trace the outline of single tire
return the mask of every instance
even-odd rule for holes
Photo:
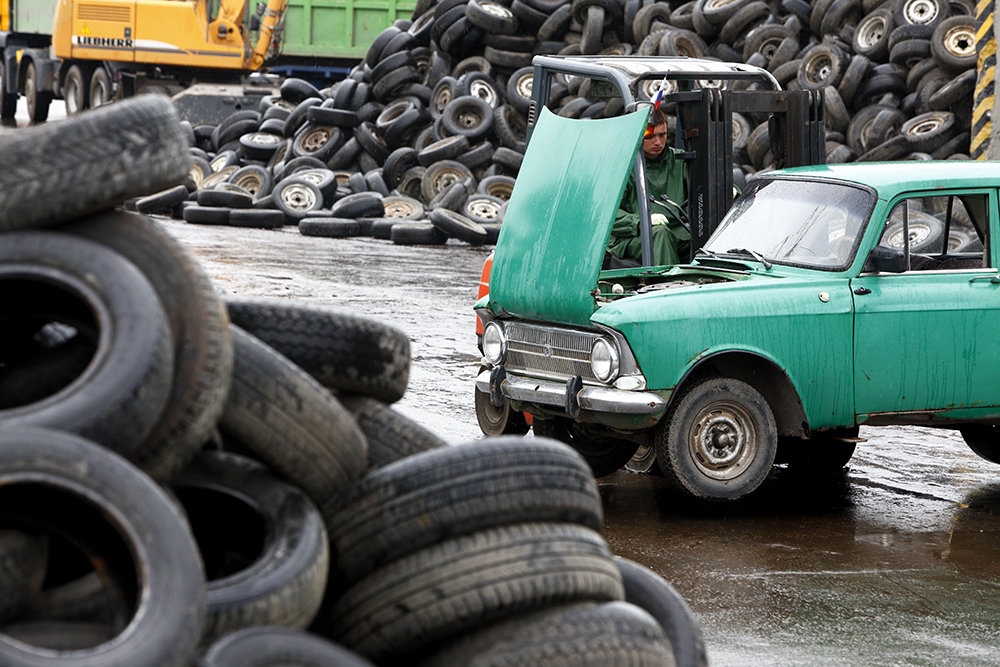
[[[494,120],[493,109],[484,99],[471,95],[463,95],[452,99],[443,111],[441,118],[443,128],[449,135],[465,135],[471,143],[482,138],[491,132]]]
[[[291,304],[281,301],[256,298],[227,298],[226,305],[232,322],[272,347],[308,373],[325,387],[341,393],[367,395],[389,403],[394,403],[403,397],[408,383],[410,368],[410,338],[401,330],[382,322],[348,312]]]
[[[6,427],[0,437],[0,495],[6,518],[45,527],[54,534],[65,535],[95,563],[100,563],[105,578],[116,583],[124,595],[129,615],[112,640],[90,647],[53,650],[12,640],[7,634],[0,634],[0,663],[14,667],[39,667],[56,664],[72,667],[99,665],[161,665],[165,667],[185,667],[193,657],[205,617],[205,576],[197,546],[179,506],[153,481],[116,454],[90,441],[67,433],[43,429]]]
[[[390,238],[393,243],[399,245],[445,245],[449,237],[429,221],[412,221],[410,222],[399,222],[392,225],[390,232]]]
[[[431,223],[448,236],[464,241],[472,245],[481,245],[485,243],[487,238],[487,232],[480,224],[457,212],[444,208],[435,208],[430,212],[429,217]]]
[[[275,625],[303,629],[311,623],[319,609],[326,585],[329,566],[329,546],[325,526],[317,508],[300,489],[278,479],[262,465],[250,459],[229,452],[205,451],[170,481],[169,486],[184,508],[205,566],[206,578],[206,619],[200,642],[207,644],[229,632],[255,625]]]
[[[102,244],[118,252],[139,268],[155,290],[166,311],[174,347],[174,362],[172,386],[163,413],[146,440],[147,455],[137,461],[142,469],[158,480],[164,480],[183,467],[209,438],[221,414],[232,374],[233,352],[226,310],[211,279],[190,251],[155,222],[142,216],[121,211],[110,211],[74,223],[64,228],[68,232]]]
[[[25,70],[24,83],[24,93],[29,121],[33,124],[43,123],[47,120],[50,106],[54,93],[50,90],[43,90],[38,75],[36,63],[32,60],[28,64]]]
[[[110,75],[104,66],[97,66],[91,76],[89,87],[89,108],[94,109],[109,104],[113,100],[115,93],[114,87]]]
[[[347,411],[332,394],[286,358],[252,335],[232,325],[235,354],[232,386],[219,425],[223,435],[232,435],[255,458],[265,463],[277,474],[303,489],[318,507],[325,518],[333,515],[339,506],[339,498],[360,476],[366,464],[366,448],[364,437]]]
[[[425,201],[429,201],[455,183],[474,178],[470,169],[463,164],[455,160],[442,160],[427,166],[421,180],[421,192]]]
[[[484,628],[479,628],[453,641],[420,663],[425,667],[448,667],[455,665],[530,665],[536,667],[561,667],[568,664],[577,667],[603,667],[607,665],[674,665],[670,644],[663,630],[651,615],[634,604],[616,601],[599,604],[585,603],[557,605],[534,613],[521,615]]]
[[[588,466],[576,452],[555,440],[505,436],[476,441],[453,447],[440,447],[398,460],[364,476],[345,499],[340,512],[328,523],[339,572],[351,583],[386,563],[449,538],[508,524],[539,521],[567,522],[600,530],[603,518],[600,496]]]
[[[294,223],[324,208],[325,199],[321,190],[313,181],[298,177],[291,176],[277,183],[272,190],[274,205],[285,214],[287,220]]]
[[[423,204],[415,198],[404,195],[395,195],[391,194],[383,198],[384,217],[396,218],[402,220],[418,220],[425,218],[425,209]]]
[[[601,434],[589,433],[580,426],[567,419],[562,418],[542,419],[537,417],[532,419],[532,430],[536,436],[556,439],[569,445],[584,457],[591,469],[594,477],[601,477],[612,474],[623,467],[632,457],[638,449],[639,444]]]
[[[643,609],[656,619],[665,632],[670,642],[676,667],[707,667],[708,661],[702,632],[697,620],[684,598],[662,577],[647,567],[626,558],[615,556],[614,560],[622,575],[626,601]]]
[[[13,119],[16,115],[17,103],[17,92],[9,92],[4,85],[0,83],[0,119],[7,120]],[[5,72],[4,59],[0,56],[0,82],[6,81]]]
[[[382,196],[373,192],[362,191],[351,194],[338,200],[331,206],[331,211],[334,216],[343,218],[382,217],[386,214]]]
[[[908,138],[913,151],[931,153],[948,140],[956,132],[957,119],[954,113],[946,111],[931,111],[912,117],[902,124],[900,131],[902,135]]]
[[[65,104],[67,115],[74,115],[89,108],[89,76],[85,75],[81,65],[73,64],[68,69],[62,84],[62,94]]]
[[[882,236],[881,244],[896,249],[903,249],[908,242],[911,253],[930,253],[941,252],[944,240],[944,224],[940,219],[930,214],[910,210],[905,230],[902,220],[888,224]]]
[[[226,224],[233,227],[259,229],[279,229],[286,224],[286,216],[282,211],[271,209],[251,208],[247,209],[230,209]]]
[[[298,222],[298,231],[304,236],[330,238],[345,238],[361,236],[361,226],[357,219],[337,217],[318,217],[316,218],[304,218]]]
[[[203,667],[274,667],[281,664],[293,664],[298,667],[375,667],[372,663],[318,635],[291,628],[268,626],[256,626],[230,633],[211,644],[205,652],[202,661]]]
[[[191,161],[187,139],[170,98],[158,95],[141,95],[103,109],[95,109],[57,123],[25,128],[18,132],[4,135],[2,145],[6,167],[0,171],[0,231],[41,226],[53,226],[82,215],[112,208],[127,199],[157,192],[182,183],[190,170]]]
[[[174,371],[174,341],[160,298],[143,273],[122,255],[91,240],[49,231],[23,231],[6,233],[0,246],[0,281],[5,325],[1,334],[7,354],[20,342],[18,322],[26,325],[29,338],[41,325],[51,322],[66,324],[92,339],[96,353],[82,374],[56,393],[34,402],[0,410],[0,421],[5,429],[21,426],[40,426],[67,431],[97,442],[133,460],[144,461],[148,456],[146,439],[155,426],[168,400]]]
[[[728,378],[711,378],[702,381],[690,388],[680,399],[667,418],[658,426],[655,441],[657,459],[666,477],[694,497],[717,501],[738,499],[757,489],[771,471],[777,448],[777,429],[771,408],[757,390],[745,382]]]
[[[448,442],[425,427],[402,414],[387,404],[377,399],[361,395],[347,395],[342,398],[343,405],[351,412],[365,436],[368,446],[368,472],[381,468],[395,461],[429,450],[447,446]]]
[[[552,605],[584,601],[603,602],[623,599],[624,593],[619,572],[602,537],[593,529],[572,524],[535,522],[498,527],[448,539],[398,559],[357,582],[337,600],[330,612],[331,635],[339,642],[376,662],[410,655],[433,644],[469,632],[472,628]]]

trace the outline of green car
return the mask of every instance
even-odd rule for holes
[[[642,109],[614,118],[576,121],[542,110],[515,186],[496,248],[488,294],[477,302],[486,367],[475,384],[495,404],[531,413],[535,434],[564,440],[583,454],[598,477],[620,469],[642,447],[651,448],[663,473],[695,497],[716,500],[734,500],[756,490],[777,462],[818,470],[841,469],[853,455],[860,425],[915,424],[959,429],[967,444],[981,457],[1000,463],[1000,347],[992,334],[1000,330],[1000,253],[990,241],[1000,232],[1000,164],[974,161],[918,161],[826,165],[775,170],[752,177],[720,224],[688,264],[601,270],[615,212],[642,137],[648,111]]]

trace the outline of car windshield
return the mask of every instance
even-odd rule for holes
[[[762,178],[751,182],[702,249],[706,255],[743,257],[764,263],[767,269],[772,264],[785,264],[833,271],[845,269],[852,261],[865,224],[875,203],[874,193],[846,183],[783,178]]]

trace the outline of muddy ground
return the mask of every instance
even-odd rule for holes
[[[1000,665],[1000,467],[976,457],[955,432],[913,428],[861,429],[867,438],[844,473],[825,479],[802,479],[779,469],[754,496],[732,505],[705,507],[673,493],[658,476],[620,472],[598,481],[605,501],[605,536],[614,552],[649,566],[668,580],[685,597],[702,626],[711,665]],[[397,408],[455,444],[482,437],[473,414],[473,379],[478,364],[472,308],[481,266],[489,250],[452,242],[442,247],[407,247],[376,239],[327,239],[303,237],[293,228],[272,231],[196,226],[175,220],[163,223],[198,256],[220,289],[239,295],[279,297],[351,310],[398,326],[412,338],[412,373],[407,393]]]

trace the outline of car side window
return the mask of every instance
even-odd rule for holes
[[[982,231],[988,229],[987,218],[988,197],[984,194],[948,195],[908,198],[898,203],[889,214],[879,246],[889,251],[902,251],[909,261],[908,266],[910,271],[954,270],[980,268],[984,266],[984,240]]]

